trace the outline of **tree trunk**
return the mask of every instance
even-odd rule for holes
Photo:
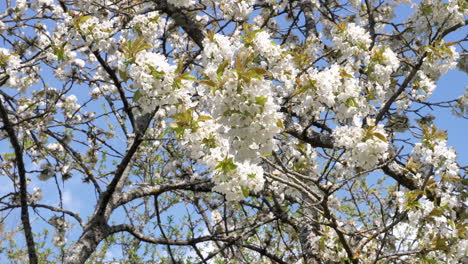
[[[109,227],[104,223],[97,223],[95,222],[90,225],[84,232],[77,242],[73,244],[70,251],[66,255],[64,262],[64,264],[82,264],[86,262],[86,261],[96,249],[100,242],[106,238],[109,234]]]

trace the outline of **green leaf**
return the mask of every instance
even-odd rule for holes
[[[225,158],[223,161],[219,162],[219,164],[214,168],[216,169],[226,173],[227,172],[234,170],[238,167],[237,166],[234,162],[232,158]]]
[[[57,48],[56,54],[58,62],[59,61],[63,61],[64,59],[64,49],[63,47],[58,49]]]
[[[119,70],[119,75],[121,79],[125,82],[128,81],[129,78],[127,74],[127,71],[123,70]]]
[[[138,39],[132,40],[127,41],[121,48],[124,54],[130,59],[134,59],[137,53],[147,49],[151,49],[152,47],[153,46],[145,42],[147,40],[143,37],[139,37]]]
[[[447,133],[445,131],[441,130],[436,130],[438,131],[434,132],[434,138],[439,139],[448,140]]]
[[[406,208],[404,209],[409,209],[409,210],[413,209],[420,208],[420,204],[419,201],[415,200],[421,195],[423,195],[423,191],[421,190],[415,190],[405,193],[406,203]]]
[[[317,81],[312,79],[310,80],[308,80],[306,84],[302,85],[303,84],[299,81],[297,81],[300,86],[291,94],[291,98],[292,97],[296,95],[304,93],[310,89],[314,91],[315,89],[316,91],[316,85]]]
[[[376,97],[374,93],[374,89],[373,88],[369,88],[368,90],[367,88],[367,93],[366,97],[367,101],[376,100]]]
[[[269,72],[265,69],[261,67],[253,67],[249,69],[249,71],[253,71],[259,75],[267,75]]]
[[[193,112],[193,108],[185,109],[184,105],[179,113],[169,116],[175,121],[171,123],[170,122],[169,127],[176,132],[178,136],[180,136],[184,133],[185,129],[190,129],[195,132],[198,128],[198,121],[195,121],[192,116]]]
[[[203,139],[202,142],[207,148],[215,148],[216,146],[216,140],[214,136],[212,135],[209,136],[211,137],[205,138]]]
[[[277,126],[278,127],[282,129],[284,129],[284,127],[285,129],[284,124],[282,119],[278,119],[276,124]]]
[[[151,72],[151,76],[152,74],[153,78],[158,79],[162,79],[165,73],[161,71],[156,70],[152,65],[148,64],[147,65]]]
[[[200,115],[197,120],[198,121],[207,121],[212,119],[210,116]]]
[[[258,96],[260,97],[255,97],[255,102],[256,104],[261,106],[263,107],[268,100],[268,98],[264,96]]]
[[[26,138],[25,136],[24,141],[23,143],[25,148],[28,148],[36,144],[35,143],[32,139],[31,139],[27,137]]]
[[[381,140],[385,142],[388,142],[387,138],[382,134],[377,132],[373,134],[374,136]]]
[[[215,31],[209,30],[208,30],[206,34],[206,36],[210,41],[214,41]]]
[[[4,158],[4,159],[9,160],[14,160],[16,156],[15,153],[4,153],[2,154]]]
[[[429,216],[439,216],[439,217],[444,215],[444,209],[440,207],[437,207],[433,209],[429,214]]]
[[[84,16],[80,16],[77,20],[77,24],[81,24],[85,22],[89,19],[93,17],[90,15],[86,15]]]
[[[196,81],[198,80],[193,76],[188,73],[184,73],[180,75],[176,78],[179,78],[183,80],[187,80]]]
[[[306,86],[302,86],[297,89],[292,92],[291,97],[295,96],[299,94],[305,93],[308,89]]]
[[[153,46],[145,42],[145,38],[141,37],[134,41],[132,46],[132,50],[134,53],[135,54],[146,49],[151,49],[152,47]]]
[[[432,12],[432,6],[428,4],[425,4],[420,6],[420,11],[422,12],[423,16],[427,16],[431,14]]]
[[[80,16],[76,18],[73,20],[73,24],[74,28],[78,30],[81,24],[85,22],[89,19],[93,17],[90,15],[86,15],[84,16]],[[71,16],[73,16],[72,14]]]
[[[133,102],[136,102],[141,98],[142,94],[140,90],[137,90],[134,94],[133,98]]]
[[[57,46],[52,44],[52,48],[54,52],[54,53],[57,57],[58,62],[59,61],[63,61],[65,58],[65,48],[68,44],[69,43],[64,43],[60,46]]]
[[[341,69],[340,72],[340,76],[343,78],[353,78],[353,75],[350,74],[343,69]]]
[[[180,80],[181,79],[176,79],[178,78],[174,79],[173,86],[173,88],[178,89],[182,88],[182,84]]]
[[[358,108],[359,106],[360,105],[356,102],[355,98],[348,98],[345,103],[346,106],[350,107],[354,107]]]
[[[217,71],[216,70],[218,80],[221,80],[221,76],[222,76],[227,66],[229,65],[230,61],[226,60],[224,61],[218,66]]]
[[[456,225],[454,221],[452,219],[448,219],[447,222],[451,228],[452,227],[454,229],[456,229]]]
[[[241,188],[244,198],[247,198],[249,196],[250,192],[251,191],[247,188],[242,186]]]
[[[218,86],[217,85],[214,81],[206,79],[207,80],[201,80],[198,82],[207,86],[214,87]]]
[[[416,172],[419,167],[419,165],[415,162],[413,157],[411,156],[410,156],[407,161],[405,167],[405,169],[410,170],[408,171]]]
[[[7,64],[9,57],[12,55],[6,55],[0,54],[0,67],[6,67],[9,65]]]

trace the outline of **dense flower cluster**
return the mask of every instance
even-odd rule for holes
[[[457,177],[459,168],[456,162],[456,155],[455,150],[451,147],[447,147],[446,142],[446,136],[445,132],[437,130],[434,125],[429,127],[423,126],[423,141],[420,143],[416,143],[412,153],[416,163],[420,166],[429,166],[433,168],[435,174],[440,175],[444,175],[450,178]]]
[[[0,79],[8,78],[5,84],[8,87],[16,89],[23,93],[32,85],[37,82],[38,78],[37,74],[35,72],[38,68],[37,66],[23,67],[20,59],[18,55],[10,52],[9,50],[4,48],[0,48],[0,67],[1,71],[0,74]]]
[[[243,198],[248,190],[259,191],[263,185],[263,169],[259,164],[261,155],[272,151],[274,147],[274,137],[280,130],[278,126],[282,121],[278,108],[272,97],[272,89],[273,83],[263,77],[267,72],[262,68],[249,61],[255,53],[249,47],[237,42],[232,45],[227,37],[214,35],[213,40],[205,42],[205,56],[206,70],[204,74],[209,79],[202,81],[197,90],[199,94],[205,95],[197,105],[204,108],[203,112],[193,118],[199,121],[196,128],[184,137],[190,142],[193,158],[202,159],[204,163],[214,171],[213,178],[218,185],[214,189],[227,194],[228,199],[237,200]],[[242,68],[233,69],[233,66]],[[233,65],[240,63],[244,65]],[[272,45],[270,40],[268,45]],[[222,68],[218,65],[222,63]]]
[[[250,0],[232,2],[228,0],[215,0],[217,1],[213,1],[218,5],[220,10],[222,10],[225,19],[227,19],[244,20],[248,18],[250,14],[253,10],[252,5],[254,1]]]
[[[376,127],[371,125],[369,128],[363,128],[354,126],[348,127],[350,126],[339,127],[334,130],[333,135],[337,147],[341,147],[346,149],[345,159],[349,166],[358,167],[364,169],[370,169],[378,165],[380,159],[386,159],[388,146],[385,132],[382,125]]]
[[[363,28],[359,26],[354,23],[350,23],[346,25],[336,25],[335,31],[333,33],[333,41],[336,48],[342,52],[341,58],[355,57],[358,58],[364,55],[371,43],[370,34]]]
[[[252,0],[82,1],[18,0],[1,9],[0,34],[5,45],[0,48],[1,116],[1,141],[16,138],[20,147],[1,143],[7,150],[0,156],[0,171],[12,180],[15,192],[19,189],[17,151],[33,169],[26,168],[28,204],[76,217],[64,209],[61,196],[66,182],[75,175],[83,176],[80,182],[94,186],[99,207],[104,196],[107,200],[95,217],[108,217],[87,223],[78,218],[86,233],[109,220],[113,210],[134,200],[151,196],[168,198],[168,204],[197,201],[196,208],[210,222],[217,226],[212,245],[223,246],[230,236],[256,234],[257,238],[235,243],[231,247],[266,245],[265,253],[277,242],[279,252],[286,248],[284,240],[291,242],[291,251],[281,256],[282,260],[308,262],[307,257],[326,263],[354,262],[377,263],[388,261],[411,263],[421,262],[456,263],[466,255],[468,244],[465,219],[466,189],[455,149],[448,145],[447,133],[436,128],[432,119],[423,112],[432,107],[454,106],[457,115],[466,117],[468,110],[468,92],[454,100],[440,103],[429,102],[441,76],[458,65],[463,65],[457,50],[463,41],[446,42],[445,37],[464,25],[468,10],[462,1],[423,0],[413,5],[415,12],[401,19],[397,6],[412,2],[403,0],[362,3],[354,0],[349,3],[309,0],[294,1]],[[45,191],[30,182],[54,179],[60,194],[59,207],[40,207]],[[69,227],[65,217],[53,217],[48,223],[56,230],[52,242],[63,251],[67,246],[66,232]],[[155,210],[136,206],[124,213],[150,212],[134,222],[171,211],[165,205]],[[19,196],[12,192],[0,199],[2,207],[9,196],[15,209],[19,204]],[[248,231],[250,218],[269,227],[260,232],[261,224]],[[246,231],[238,232],[235,216],[244,221]],[[235,206],[252,206],[243,217]],[[176,241],[178,236],[168,233],[167,241]],[[142,235],[135,229],[128,232],[140,239]],[[162,233],[166,222],[157,219]],[[256,260],[256,255],[246,257],[244,262]],[[161,241],[146,237],[143,241]],[[221,206],[231,207],[221,213]],[[272,222],[280,226],[269,229]]]

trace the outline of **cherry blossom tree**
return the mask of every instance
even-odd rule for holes
[[[360,1],[306,0],[2,0],[0,7],[0,181],[0,210],[1,224],[0,260],[8,263],[183,263],[461,263],[468,252],[466,197],[466,164],[460,164],[455,149],[447,144],[447,132],[435,125],[431,109],[449,107],[466,127],[468,114],[468,92],[450,101],[434,101],[431,97],[440,76],[457,67],[466,72],[465,28],[468,2],[452,0],[364,0]],[[80,191],[74,197],[82,210],[64,206],[65,189]]]

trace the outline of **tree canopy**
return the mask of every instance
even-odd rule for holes
[[[439,80],[449,70],[468,71],[465,53],[467,2],[460,0],[351,0],[18,0],[3,0],[0,5],[0,238],[0,261],[6,263],[302,263],[462,263],[468,253],[466,164],[461,164],[454,148],[447,144],[448,132],[435,124],[434,108],[450,109],[462,126],[467,127],[468,92],[448,101],[431,97]]]

